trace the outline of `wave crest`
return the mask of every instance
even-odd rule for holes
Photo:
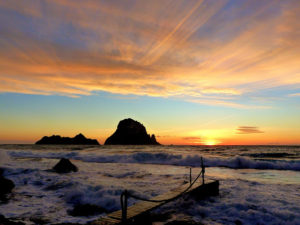
[[[30,152],[20,152],[14,151],[9,153],[13,157],[18,157],[59,158],[63,157],[71,159],[80,160],[86,162],[111,163],[137,163],[154,164],[171,165],[186,166],[201,167],[201,155],[193,155],[185,156],[177,154],[161,153],[154,153],[142,152],[130,154],[100,155],[89,153],[91,154],[81,154],[78,152],[65,152],[55,153],[47,152],[43,153],[41,152],[37,153],[32,151]],[[289,170],[300,171],[300,161],[298,160],[291,161],[279,160],[257,160],[246,157],[241,156],[237,156],[232,158],[215,158],[207,157],[203,158],[206,167],[224,167],[236,169],[262,169],[285,170]]]

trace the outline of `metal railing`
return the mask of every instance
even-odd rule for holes
[[[127,214],[128,198],[131,197],[138,200],[150,202],[155,202],[159,203],[162,202],[168,202],[173,200],[181,196],[187,192],[195,183],[200,177],[202,174],[202,186],[205,182],[204,180],[205,168],[202,157],[201,158],[201,171],[193,181],[192,180],[192,168],[190,168],[190,174],[189,178],[190,184],[186,189],[179,194],[174,197],[166,199],[155,200],[153,199],[147,199],[131,193],[126,190],[123,191],[120,197],[121,206],[122,212],[122,222],[125,223],[126,223],[127,219]]]

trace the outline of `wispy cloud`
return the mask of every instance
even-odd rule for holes
[[[203,139],[201,137],[191,136],[187,136],[185,137],[181,137],[181,139],[182,139],[184,143],[189,144],[203,144]]]
[[[198,141],[202,140],[201,139],[200,137],[196,137],[192,136],[190,137],[182,137],[183,140]]]
[[[299,97],[300,95],[300,93],[292,93],[294,94],[290,94],[287,96],[292,97]]]
[[[229,100],[229,101],[224,100],[220,99],[220,101],[218,98],[212,99],[199,98],[197,99],[189,99],[186,101],[201,104],[202,104],[214,106],[218,106],[234,108],[241,109],[267,109],[272,108],[269,106],[258,105],[248,104],[236,103]]]
[[[237,134],[247,134],[260,133],[264,133],[263,131],[259,130],[259,128],[258,127],[250,126],[241,126],[236,129],[237,130]]]
[[[299,13],[300,5],[298,0],[256,1],[241,1],[231,4],[224,0],[212,1],[142,1],[102,2],[90,0],[84,1],[75,1],[61,0],[38,3],[34,1],[21,2],[16,0],[0,2],[1,13],[0,18],[0,92],[13,92],[33,94],[77,96],[93,94],[96,90],[120,94],[144,95],[162,97],[176,97],[201,104],[218,105],[239,108],[253,108],[247,103],[241,104],[241,97],[246,93],[254,93],[269,88],[279,88],[290,85],[300,84],[299,68],[300,54]]]

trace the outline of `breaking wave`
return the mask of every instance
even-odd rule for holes
[[[79,152],[36,152],[30,151],[26,152],[22,151],[12,151],[9,156],[16,157],[45,158],[62,158],[62,157],[76,160],[80,160],[84,162],[111,163],[137,163],[152,164],[171,165],[186,166],[201,167],[201,155],[192,155],[186,156],[174,154],[164,153],[152,153],[144,152],[129,154],[97,155],[99,154],[82,154]],[[236,169],[262,169],[285,170],[289,170],[300,171],[300,161],[298,160],[289,161],[283,160],[257,160],[247,157],[239,156],[229,158],[215,158],[207,157],[203,158],[206,167],[224,167]]]

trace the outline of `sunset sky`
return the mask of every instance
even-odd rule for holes
[[[58,134],[64,136],[74,136],[80,132],[88,137],[98,139],[101,144],[114,132],[119,121],[130,117],[144,124],[148,132],[156,135],[159,142],[163,144],[300,144],[300,0],[276,0],[229,0],[203,1],[195,0],[123,1],[60,0],[38,1],[0,0],[0,143],[33,143],[45,135]]]

